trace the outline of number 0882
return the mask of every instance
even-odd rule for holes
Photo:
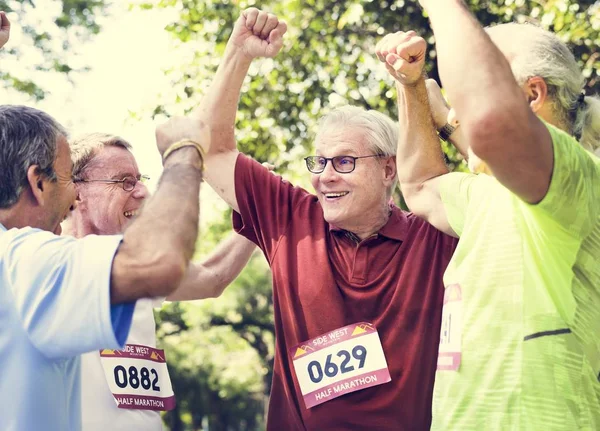
[[[160,388],[158,385],[158,374],[154,368],[149,370],[145,367],[142,367],[138,374],[138,369],[134,366],[130,366],[127,371],[122,365],[119,365],[114,368],[114,375],[115,383],[118,387],[123,388],[130,386],[134,389],[141,387],[147,390],[151,388],[154,391],[160,392]],[[152,374],[153,380],[150,379],[150,374]]]

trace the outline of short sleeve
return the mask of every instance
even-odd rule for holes
[[[469,210],[469,206],[476,202],[482,200],[489,185],[488,177],[484,174],[448,173],[442,178],[440,184],[440,196],[445,209],[449,224],[457,235],[461,236],[465,226],[465,222]]]
[[[294,213],[299,206],[308,203],[316,198],[303,189],[294,186],[249,157],[240,153],[236,162],[235,175],[235,188],[237,201],[240,212],[233,214],[233,226],[236,231],[256,244],[262,249],[270,263],[275,252],[279,240],[285,233],[292,220]]]
[[[121,241],[122,236],[101,236],[91,235],[79,240],[69,237],[61,237],[35,229],[26,228],[18,231],[5,246],[5,251],[2,261],[4,274],[13,295],[17,313],[32,344],[49,358],[70,357],[101,348],[120,348],[128,335],[134,304],[122,304],[110,307],[110,278],[113,258]]]
[[[564,132],[551,125],[546,124],[552,138],[554,154],[554,162],[552,176],[549,189],[543,200],[534,206],[543,210],[562,226],[579,237],[584,237],[591,231],[600,209],[600,162],[598,158],[584,149],[576,140]]]

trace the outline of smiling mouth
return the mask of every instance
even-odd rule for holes
[[[129,210],[131,211],[126,211],[123,213],[126,218],[131,218],[137,216],[139,214],[139,210]]]
[[[329,200],[337,199],[347,195],[350,192],[332,192],[330,193],[324,193],[325,198]]]

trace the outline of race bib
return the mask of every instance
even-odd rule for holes
[[[442,314],[442,321],[439,350],[437,366],[437,371],[456,371],[460,368],[461,357],[462,319],[462,294],[461,287],[457,284],[453,284],[446,287],[444,295],[444,302]]]
[[[126,409],[157,410],[162,411],[172,410],[175,406],[175,398],[170,379],[163,350],[141,345],[127,344],[123,350],[113,350],[105,349],[100,351],[101,361],[109,387],[119,408]]]
[[[340,328],[302,343],[290,350],[290,354],[306,408],[311,408],[348,393],[383,384],[391,381],[384,352],[376,329],[371,323],[361,322]]]

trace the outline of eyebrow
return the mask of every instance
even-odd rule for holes
[[[126,177],[133,177],[139,180],[140,180],[141,176],[142,175],[138,173],[137,175],[130,172],[120,172],[111,176],[110,175],[110,179],[115,180],[121,180],[125,178]]]

